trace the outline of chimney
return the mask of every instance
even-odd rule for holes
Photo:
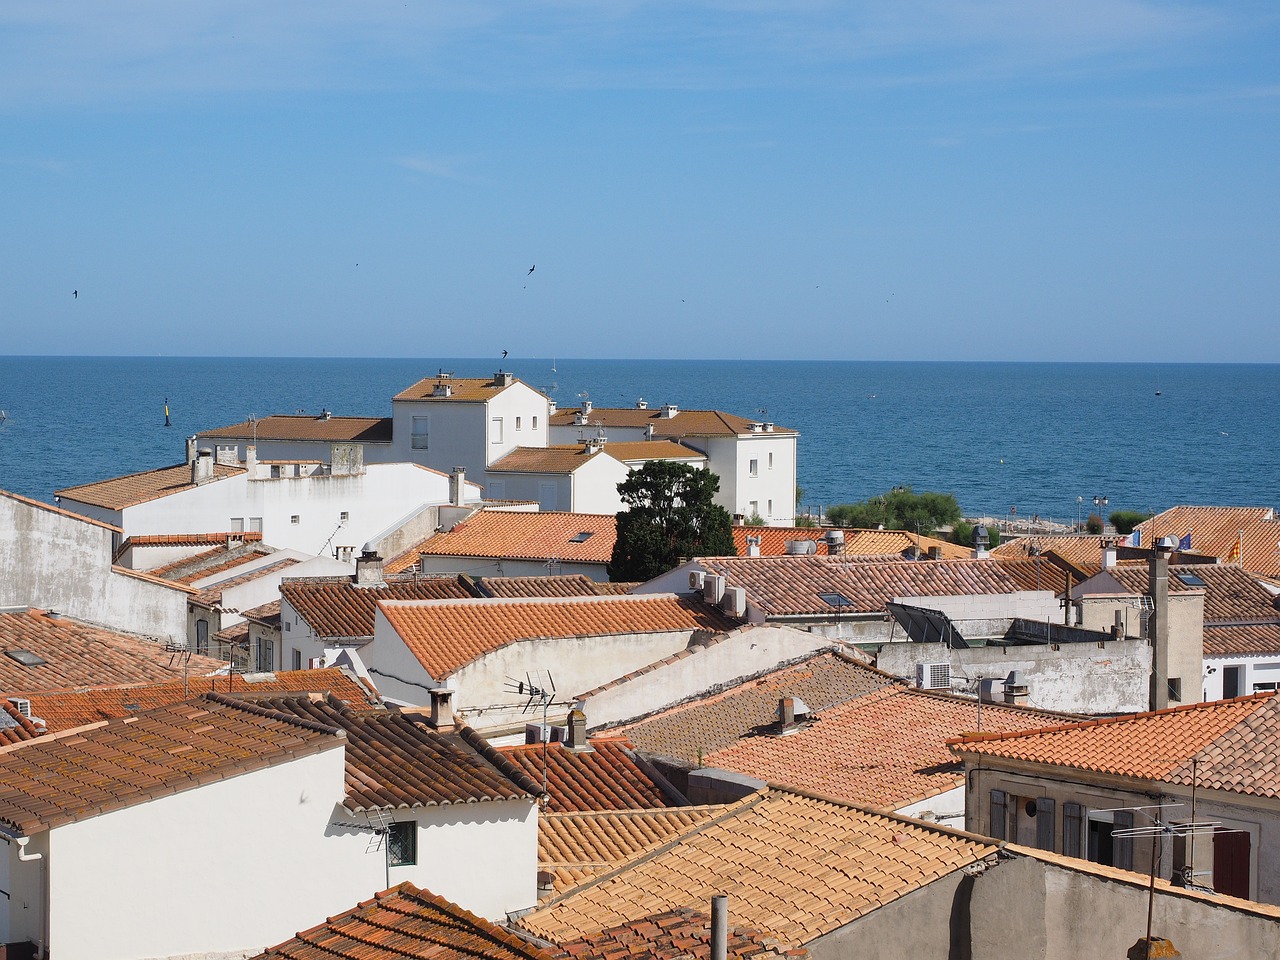
[[[652,440],[654,435],[654,427],[653,423],[647,423],[645,429],[645,440]]]
[[[438,382],[434,385],[432,393],[432,398],[450,398],[453,392],[452,385],[447,383]]]
[[[727,960],[728,916],[726,895],[716,895],[712,897],[711,916],[711,933],[710,960]]]
[[[825,535],[824,539],[826,543],[828,555],[834,556],[843,554],[845,543],[845,536],[842,530],[830,530]]]
[[[492,385],[498,387],[507,387],[511,385],[513,381],[513,374],[500,370],[494,376]]]
[[[1006,705],[1027,706],[1029,699],[1029,688],[1022,673],[1018,671],[1011,671],[1005,680],[1004,693],[1004,701]]]
[[[454,689],[444,686],[430,689],[430,724],[437,729],[452,728],[455,724],[452,701]]]
[[[933,545],[928,548],[927,555],[930,560],[941,560],[941,547],[937,545]]]
[[[785,735],[799,730],[803,721],[808,717],[811,712],[806,703],[799,697],[790,696],[779,699],[776,715],[781,734]]]
[[[372,548],[372,544],[366,544],[356,562],[355,586],[365,588],[383,586],[385,582],[383,572],[383,558]]]
[[[661,417],[665,419],[670,419],[676,417],[679,411],[678,406],[674,404],[664,404],[661,409]]]
[[[1117,563],[1117,548],[1114,541],[1104,541],[1102,545],[1102,567],[1104,570],[1114,568]]]
[[[642,397],[637,399],[636,404],[636,409],[643,410],[648,409],[648,402]]]
[[[581,707],[581,703],[575,703],[568,715],[568,735],[564,744],[565,748],[576,751],[584,751],[589,749],[587,738],[587,723],[585,713]]]
[[[1112,629],[1113,638],[1118,639],[1123,638],[1125,633],[1124,622],[1124,612],[1118,609],[1114,613],[1114,621]]]
[[[186,462],[190,464],[194,463],[197,453],[197,438],[194,434],[186,439]]]
[[[465,498],[465,468],[462,466],[453,466],[449,481],[449,491],[450,503],[454,506],[462,506]]]
[[[747,549],[747,553],[748,557],[760,557],[760,552],[761,537],[757,535],[750,535],[746,537]]]
[[[1158,710],[1174,705],[1170,693],[1170,668],[1171,664],[1169,610],[1169,558],[1177,542],[1170,537],[1163,537],[1158,540],[1149,562],[1149,580],[1148,593],[1152,602],[1152,611],[1148,621],[1147,636],[1152,647],[1151,710]]]
[[[246,446],[245,465],[248,480],[252,480],[257,479],[258,473],[258,462],[255,445],[251,444]]]
[[[974,528],[973,534],[974,558],[981,559],[986,559],[989,555],[988,547],[990,542],[989,533],[985,525],[980,524]]]
[[[215,475],[213,451],[208,448],[200,448],[197,452],[196,458],[192,463],[192,483],[197,485],[205,483],[213,479]]]

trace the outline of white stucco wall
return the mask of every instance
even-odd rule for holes
[[[44,937],[44,874],[47,864],[47,859],[20,861],[18,843],[4,840],[0,845],[0,889],[7,893],[8,897],[0,897],[0,944],[26,942],[39,943]],[[47,853],[47,834],[31,838],[27,847],[27,856]]]
[[[965,788],[961,785],[937,795],[899,807],[895,812],[904,815],[938,822],[945,826],[959,829],[963,828],[965,812]]]
[[[820,636],[786,627],[753,626],[737,630],[709,646],[696,645],[690,648],[692,654],[669,663],[658,662],[641,674],[594,693],[584,701],[584,710],[591,728],[613,725],[640,717],[722,685],[772,669],[781,663],[832,647],[831,641]]]
[[[699,448],[705,443],[710,469],[721,477],[721,490],[717,500],[732,514],[751,515],[751,501],[757,501],[760,515],[768,525],[787,526],[793,524],[796,492],[796,453],[797,439],[795,435],[764,432],[729,438],[704,438]],[[753,477],[750,467],[751,460],[757,460],[757,470]],[[773,464],[770,468],[770,453],[773,457]]]
[[[1223,685],[1225,670],[1232,667],[1239,668],[1240,674],[1239,695],[1247,695],[1257,692],[1280,688],[1280,651],[1264,655],[1242,655],[1206,656],[1204,662],[1203,688],[1205,701],[1221,699],[1225,696]]]

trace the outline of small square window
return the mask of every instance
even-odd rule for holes
[[[291,515],[290,522],[292,525],[296,525],[300,524],[300,515]]]
[[[569,540],[570,542],[579,543],[585,542],[593,535],[594,531],[581,531]]]
[[[1169,700],[1181,702],[1182,698],[1181,689],[1181,678],[1177,677],[1170,677],[1167,681]]]
[[[854,606],[853,602],[840,593],[819,593],[819,598],[832,607],[850,607]]]
[[[416,823],[412,821],[391,823],[388,827],[387,840],[387,860],[389,865],[395,866],[416,864]]]
[[[341,511],[339,518],[341,522],[347,522],[349,519],[349,511]]]

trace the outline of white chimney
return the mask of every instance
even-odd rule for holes
[[[746,539],[747,547],[747,553],[748,557],[760,557],[760,552],[761,537],[757,535],[748,535]]]
[[[355,586],[360,587],[377,587],[385,584],[383,572],[383,558],[372,548],[372,544],[366,544],[362,549],[361,555],[357,558],[356,565]]]
[[[455,723],[452,702],[454,692],[452,688],[442,686],[430,689],[430,722],[432,726],[438,729],[453,727]]]
[[[245,465],[248,480],[258,479],[258,462],[255,445],[251,444],[246,446]]]
[[[192,484],[203,484],[215,478],[213,450],[206,448],[202,448],[197,451],[196,459],[192,462]]]
[[[462,506],[464,502],[466,482],[465,477],[465,468],[461,466],[453,466],[449,481],[449,489],[450,503],[455,506]]]
[[[669,419],[676,417],[679,411],[677,405],[673,404],[664,404],[661,410],[661,414],[662,418]]]

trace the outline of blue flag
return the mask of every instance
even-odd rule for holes
[[[1189,532],[1178,540],[1178,551],[1189,551],[1191,548],[1191,533]]]
[[[1135,547],[1141,547],[1141,533],[1140,529],[1134,529],[1131,534],[1130,539],[1130,546]]]

